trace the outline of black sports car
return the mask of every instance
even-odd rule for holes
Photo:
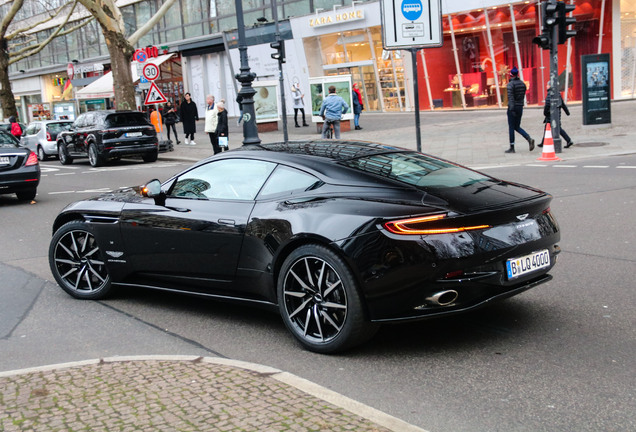
[[[15,193],[19,200],[32,200],[36,195],[40,179],[40,167],[36,153],[32,152],[27,148],[21,147],[18,140],[12,135],[4,130],[0,130],[0,194],[10,194]]]
[[[155,179],[144,186],[118,191],[68,205],[55,220],[49,254],[51,270],[60,286],[75,298],[101,299],[115,286],[141,286],[277,307],[288,329],[306,348],[319,352],[335,352],[363,342],[372,336],[381,322],[419,319],[462,312],[514,295],[551,279],[547,273],[555,264],[560,235],[558,225],[550,210],[551,195],[530,187],[503,181],[435,157],[400,148],[370,143],[338,141],[315,141],[251,146],[210,157],[162,183]]]

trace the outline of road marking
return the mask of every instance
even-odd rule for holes
[[[579,166],[575,165],[553,165],[554,167],[559,168],[576,168]]]
[[[636,166],[617,166],[617,168],[622,169],[636,169]]]
[[[525,166],[536,167],[548,167],[551,165],[539,164],[528,164]]]
[[[60,173],[54,175],[56,176],[62,176],[73,175],[77,174],[73,172],[71,173]]]
[[[583,168],[609,168],[609,166],[602,166],[586,165],[588,166],[583,166]]]
[[[64,194],[75,193],[75,191],[58,191],[56,192],[50,192],[47,194],[51,195]]]

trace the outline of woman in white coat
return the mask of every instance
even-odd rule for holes
[[[306,122],[305,118],[304,103],[303,99],[305,95],[300,91],[298,83],[294,83],[291,88],[293,100],[295,127],[300,127],[298,120],[298,110],[302,113],[303,126],[310,126]]]
[[[204,132],[208,133],[213,150],[215,155],[220,151],[218,143],[217,129],[218,119],[218,111],[215,105],[215,97],[212,95],[208,95],[206,99],[205,126]]]

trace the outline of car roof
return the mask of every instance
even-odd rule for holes
[[[362,141],[326,140],[322,139],[320,140],[295,141],[264,144],[260,144],[256,146],[248,146],[241,148],[246,151],[261,151],[274,152],[283,155],[289,155],[289,159],[308,157],[320,159],[327,161],[339,162],[381,154],[400,152],[409,152],[413,151],[400,147],[370,142]]]

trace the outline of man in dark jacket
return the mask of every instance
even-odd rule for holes
[[[554,93],[550,87],[550,83],[548,83],[548,88],[544,106],[544,123],[551,123],[551,114],[550,109],[551,103],[551,99]],[[570,111],[558,92],[559,106],[559,124],[561,124],[561,110],[563,110],[568,117],[570,115]],[[570,137],[562,127],[560,129],[560,136],[564,138],[566,142],[565,148],[572,147],[573,143]],[[540,145],[539,143],[539,147],[543,147],[543,139]]]
[[[191,99],[190,93],[186,93],[180,107],[180,118],[183,124],[186,145],[196,145],[194,141],[194,135],[196,131],[196,123],[199,119],[197,108],[196,104]]]
[[[524,82],[518,76],[519,70],[514,66],[510,73],[510,80],[507,86],[508,104],[507,116],[509,129],[509,137],[510,147],[504,153],[515,153],[515,131],[521,134],[529,143],[529,149],[531,152],[534,148],[534,141],[526,131],[520,127],[527,88]]]

